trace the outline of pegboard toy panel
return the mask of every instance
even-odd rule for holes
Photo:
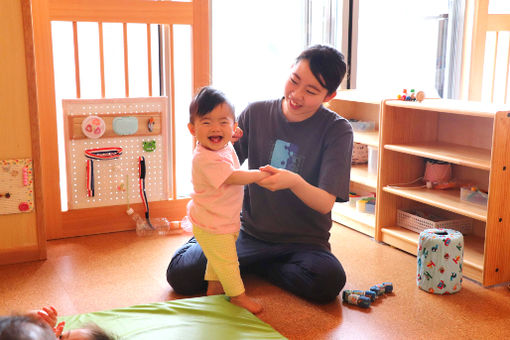
[[[7,214],[29,212],[33,210],[34,206],[33,183],[33,174],[32,159],[14,159],[10,160],[0,160],[0,214]]]
[[[139,182],[139,157],[144,156],[146,168],[145,188],[148,201],[168,200],[169,196],[169,180],[167,116],[167,97],[148,97],[146,98],[93,99],[71,99],[62,101],[64,113],[68,188],[68,209],[76,209],[107,206],[141,202]],[[104,133],[96,138],[89,138],[82,134],[81,123],[89,116],[99,117],[104,123]],[[118,157],[111,159],[93,159],[92,172],[87,167],[90,160],[85,154],[85,150],[95,150],[103,148],[122,148],[122,153]],[[136,132],[125,135],[114,132],[111,122],[117,118],[137,119],[138,127]],[[93,196],[90,195],[90,186],[87,175],[93,174]],[[152,118],[153,125],[150,132],[147,122]],[[146,146],[155,144],[155,149]]]

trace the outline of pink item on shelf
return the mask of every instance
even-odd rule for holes
[[[436,163],[427,161],[425,170],[424,179],[426,182],[438,183],[447,182],[451,180],[452,176],[452,169],[450,163]]]
[[[356,141],[353,145],[352,158],[352,164],[363,164],[368,162],[368,148],[366,144],[356,143]]]

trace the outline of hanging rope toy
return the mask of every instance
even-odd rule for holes
[[[94,177],[93,164],[93,160],[91,159],[87,159],[86,168],[86,180],[87,196],[90,197],[94,197],[95,193],[94,186]]]
[[[118,159],[122,154],[122,148],[118,147],[106,147],[104,148],[99,148],[89,149],[85,150],[85,157],[87,158],[86,169],[86,173],[87,197],[94,197],[95,193],[94,182],[94,160],[109,160]]]
[[[145,185],[146,170],[145,159],[142,155],[139,158],[139,181],[140,195],[145,208],[145,216],[148,224],[151,229],[155,229],[152,225],[150,221],[149,214],[149,207],[147,198],[146,194]]]
[[[85,156],[90,159],[97,160],[108,160],[115,159],[119,158],[122,153],[122,148],[120,147],[104,147],[106,148],[101,148],[89,149],[85,150]]]

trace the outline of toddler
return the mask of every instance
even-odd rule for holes
[[[253,313],[260,313],[262,306],[247,296],[240,274],[236,248],[236,242],[240,228],[240,214],[243,198],[243,185],[256,182],[270,175],[259,170],[240,170],[239,161],[231,142],[237,126],[233,107],[223,93],[210,87],[203,87],[190,103],[190,120],[188,127],[197,142],[192,159],[192,175],[193,193],[187,207],[187,217],[193,225],[193,232],[207,259],[207,263],[204,278],[208,283],[207,296],[224,293],[229,297],[231,302],[248,310]]]

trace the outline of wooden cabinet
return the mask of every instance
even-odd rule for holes
[[[416,255],[419,234],[397,226],[397,210],[418,209],[428,210],[452,218],[467,218],[472,221],[473,232],[465,236],[464,275],[487,286],[510,281],[510,210],[506,201],[510,196],[510,107],[503,108],[476,102],[468,102],[451,100],[431,99],[420,103],[386,99],[381,105],[379,159],[375,239]],[[425,158],[452,163],[452,177],[460,182],[470,182],[488,192],[488,206],[461,201],[459,189],[442,190],[422,188],[403,188],[393,184],[408,183],[424,175],[425,167]]]
[[[371,121],[375,122],[375,127],[373,131],[354,131],[354,142],[362,144],[378,150],[379,144],[379,123],[380,99],[376,98],[372,95],[352,90],[339,91],[336,97],[327,104],[330,109],[347,119],[354,119],[362,121]],[[373,237],[375,236],[375,227],[376,221],[375,214],[364,213],[358,211],[347,203],[335,203],[332,212],[332,219],[337,222]],[[373,174],[369,172],[367,164],[357,164],[352,166],[350,177],[350,191],[364,195],[376,192],[377,184],[377,173]]]

